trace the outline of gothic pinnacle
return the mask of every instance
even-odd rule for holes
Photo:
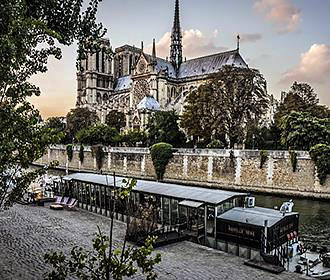
[[[175,7],[174,22],[172,30],[171,38],[170,59],[176,71],[177,74],[182,63],[182,35],[180,23],[179,2],[179,0],[176,0]]]

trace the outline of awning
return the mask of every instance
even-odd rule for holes
[[[192,201],[188,200],[184,200],[180,202],[179,203],[180,206],[184,206],[192,208],[198,208],[202,206],[203,206],[204,203],[200,202]]]

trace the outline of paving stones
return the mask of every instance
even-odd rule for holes
[[[91,241],[97,230],[97,225],[105,232],[109,232],[110,220],[105,217],[81,210],[75,211],[53,211],[46,207],[16,205],[9,210],[0,213],[0,280],[34,280],[43,279],[43,274],[51,269],[44,263],[43,255],[51,250],[69,252],[72,247],[77,245],[91,249]],[[177,244],[173,244],[157,249],[162,254],[162,262],[156,268],[160,279],[180,279],[185,280],[198,279],[255,280],[259,279],[266,280],[288,279],[292,280],[305,279],[296,274],[286,273],[275,275],[249,267],[243,265],[244,259],[186,241]],[[125,224],[116,221],[114,227],[114,245],[120,244],[125,232]],[[141,275],[135,279],[144,279]]]

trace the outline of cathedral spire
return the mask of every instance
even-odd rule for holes
[[[182,35],[180,23],[179,2],[179,0],[176,0],[175,7],[174,23],[173,25],[171,37],[170,58],[171,62],[175,68],[176,72],[178,73],[180,66],[182,62]]]
[[[153,39],[153,44],[152,55],[153,59],[156,59],[156,46],[155,39]]]
[[[240,38],[241,40],[239,33],[237,36],[237,51],[239,51],[240,47]]]

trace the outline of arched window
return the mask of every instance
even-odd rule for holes
[[[96,100],[97,104],[101,104],[102,102],[101,92],[100,94],[98,91],[96,98]]]
[[[177,88],[173,87],[171,93],[171,98],[175,98],[176,93],[176,89]]]
[[[107,103],[108,99],[108,96],[106,92],[103,96],[103,103]]]

